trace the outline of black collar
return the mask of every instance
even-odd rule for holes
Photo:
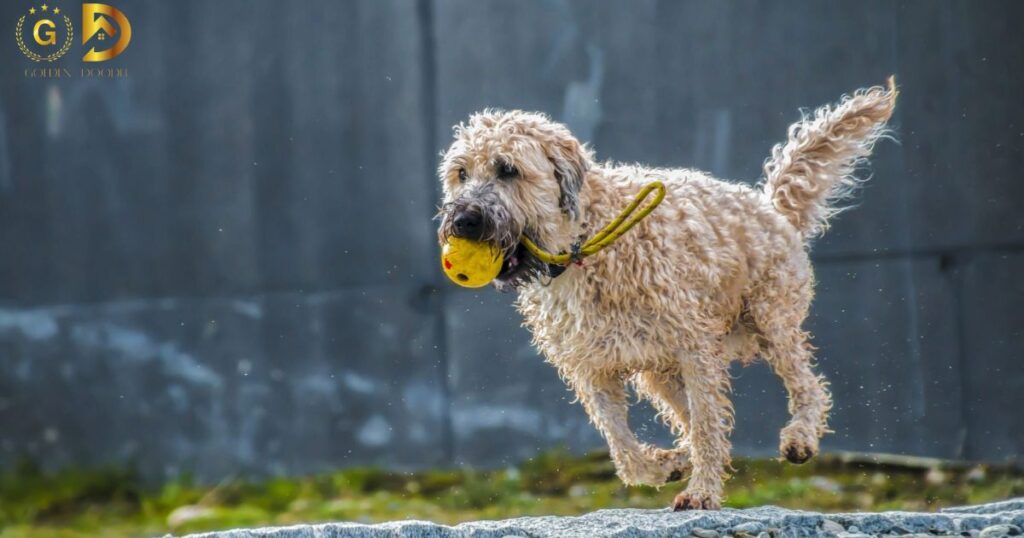
[[[547,266],[547,270],[549,277],[553,279],[556,278],[562,274],[567,270],[568,266],[548,263]]]
[[[570,247],[570,260],[569,264],[563,265],[548,263],[547,268],[549,277],[553,279],[556,278],[565,272],[570,264],[582,265],[583,254],[582,253],[582,245],[585,236],[581,235]]]

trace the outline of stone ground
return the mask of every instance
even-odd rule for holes
[[[391,537],[430,538],[466,537],[485,538],[527,537],[679,537],[716,538],[730,536],[741,538],[760,538],[818,536],[829,536],[849,538],[884,535],[937,536],[964,536],[986,538],[1020,535],[1024,526],[1024,497],[998,503],[945,509],[937,513],[898,512],[825,514],[784,509],[770,506],[743,510],[727,509],[715,512],[671,512],[667,510],[618,509],[597,511],[580,517],[530,517],[496,521],[469,522],[452,527],[419,521],[405,521],[371,525],[351,523],[336,523],[218,532],[192,535],[188,538],[319,538],[352,537],[364,538]]]

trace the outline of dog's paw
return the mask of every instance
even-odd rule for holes
[[[684,448],[678,448],[671,450],[651,447],[646,453],[665,471],[663,483],[665,484],[682,480],[686,474],[692,467],[689,457],[689,450]]]
[[[780,447],[780,454],[788,461],[794,464],[803,464],[813,457],[817,452],[817,437],[803,428],[791,426],[784,428],[781,436]]]
[[[664,485],[665,475],[655,470],[633,469],[628,470],[622,469],[618,469],[616,474],[623,483],[628,486],[649,486],[656,487]]]
[[[720,496],[697,490],[692,492],[689,489],[675,496],[672,507],[674,511],[697,510],[721,510],[721,501]]]
[[[782,448],[783,455],[790,463],[797,464],[802,464],[806,462],[815,455],[815,450],[805,445],[798,444],[790,444]]]
[[[659,486],[663,485],[669,472],[663,470],[661,466],[647,458],[633,458],[629,459],[621,458],[616,461],[616,467],[617,475],[624,484],[632,486],[637,485]]]

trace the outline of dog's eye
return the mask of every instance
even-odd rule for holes
[[[511,179],[519,176],[519,171],[515,166],[505,162],[498,163],[497,174],[498,179]]]
[[[458,178],[460,182],[460,183],[464,183],[467,179],[467,173],[465,169],[464,168],[460,168],[458,172]]]

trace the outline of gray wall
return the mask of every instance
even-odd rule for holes
[[[151,477],[191,470],[210,480],[235,472],[302,472],[369,462],[394,467],[515,462],[553,445],[582,450],[603,444],[554,373],[531,349],[505,294],[456,290],[438,272],[432,217],[437,200],[433,168],[454,124],[482,106],[539,109],[565,121],[604,158],[707,169],[720,176],[755,182],[763,160],[802,107],[816,106],[895,72],[903,92],[895,120],[901,143],[881,143],[859,208],[844,215],[814,251],[821,284],[809,325],[837,401],[826,449],[896,452],[952,458],[1019,461],[1024,450],[1024,339],[1020,306],[1024,298],[1024,71],[1024,4],[1017,2],[686,2],[308,1],[281,7],[270,1],[121,1],[135,32],[131,47],[112,64],[130,69],[126,81],[26,80],[21,69],[32,66],[13,46],[0,48],[0,435],[0,466],[26,454],[52,467],[113,462],[136,463]],[[786,414],[783,390],[762,365],[736,371],[737,453],[772,454]],[[648,439],[666,438],[641,407],[634,421]],[[0,23],[14,25],[22,6],[3,3]]]

